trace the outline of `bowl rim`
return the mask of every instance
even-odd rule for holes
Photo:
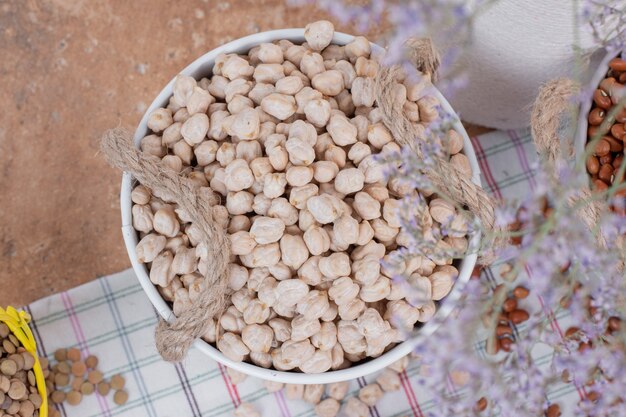
[[[201,339],[197,339],[193,346],[214,360],[243,373],[266,380],[285,383],[310,384],[323,384],[348,380],[375,373],[410,353],[419,344],[422,339],[430,336],[438,329],[441,323],[452,311],[470,278],[477,260],[477,253],[471,253],[464,257],[459,267],[459,275],[450,293],[440,305],[432,320],[426,323],[409,339],[401,343],[378,357],[342,370],[335,370],[317,374],[312,374],[263,368],[247,362],[235,362],[226,357],[215,347]],[[132,225],[132,207],[131,192],[135,181],[129,173],[123,172],[122,179],[120,201],[122,220],[122,232],[126,248],[134,270],[140,284],[160,316],[166,320],[170,320],[174,317],[172,311],[149,279],[147,267],[139,262],[135,248],[138,242],[138,237]],[[178,73],[198,78],[210,74],[216,57],[222,53],[244,53],[261,43],[285,39],[295,42],[304,42],[304,28],[292,28],[262,32],[237,39],[211,50],[198,58]],[[476,185],[481,186],[480,169],[472,143],[465,129],[449,103],[435,86],[433,93],[439,100],[443,109],[455,118],[453,128],[463,136],[464,144],[463,152],[468,158],[473,171],[472,180]],[[140,140],[148,133],[147,122],[150,113],[157,108],[166,106],[172,92],[175,76],[160,92],[145,112],[134,134],[134,144],[139,147]],[[355,36],[335,31],[331,44],[345,45],[353,40]],[[481,236],[477,231],[471,239],[470,247],[478,247]],[[371,42],[372,49],[382,53],[383,48]]]

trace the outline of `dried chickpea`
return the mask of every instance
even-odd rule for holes
[[[160,108],[153,111],[149,116],[147,124],[148,128],[152,131],[156,133],[162,132],[164,130],[168,127],[173,124],[172,112],[168,109]]]
[[[342,413],[347,417],[365,417],[369,416],[369,409],[367,405],[356,397],[350,397],[344,404],[342,408]]]
[[[274,335],[271,327],[267,325],[252,324],[246,326],[242,331],[241,335],[243,343],[246,345],[251,352],[256,352],[269,353]]]
[[[270,93],[261,100],[261,107],[264,111],[280,120],[286,120],[295,113],[297,108],[294,97],[288,95],[276,93]]]
[[[317,51],[323,51],[330,43],[334,33],[334,26],[330,21],[323,20],[308,24],[305,28],[304,36],[310,48]]]
[[[315,412],[318,417],[335,417],[339,412],[340,407],[340,403],[336,399],[332,398],[327,398],[319,402],[315,407]]]
[[[302,236],[285,234],[280,240],[280,246],[282,257],[282,261],[288,266],[296,270],[309,258],[309,252]]]
[[[314,98],[307,101],[303,108],[303,112],[310,123],[317,127],[324,127],[328,122],[331,116],[331,107],[330,102],[326,100],[321,98]]]
[[[378,402],[382,398],[384,394],[380,387],[377,383],[373,383],[367,385],[360,389],[358,396],[360,400],[368,406],[371,407],[375,406]]]
[[[234,417],[261,417],[261,415],[251,404],[247,403],[242,403],[235,409],[234,413]]]
[[[400,379],[397,373],[387,368],[376,380],[376,381],[383,391],[387,392],[399,390],[401,385]]]

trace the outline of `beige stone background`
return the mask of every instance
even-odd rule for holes
[[[299,8],[287,7],[282,0],[189,0],[183,1],[145,0],[1,0],[0,6],[0,306],[19,305],[129,267],[120,229],[119,194],[120,173],[108,167],[98,154],[98,138],[106,129],[121,125],[133,130],[146,108],[164,85],[197,56],[232,39],[259,31],[288,27],[302,27],[308,22],[329,16],[311,7]],[[377,28],[370,39],[381,37],[383,28]],[[337,29],[354,33],[354,29],[337,24]]]

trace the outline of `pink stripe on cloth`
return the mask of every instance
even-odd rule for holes
[[[71,298],[68,292],[63,292],[61,295],[61,299],[67,312],[75,335],[84,357],[89,356],[90,354],[86,339],[79,320],[72,303]],[[101,410],[105,416],[111,416],[111,412],[106,398],[102,396],[96,391],[96,397]]]
[[[424,417],[411,384],[405,369],[399,375],[401,383],[410,406],[413,413],[414,417]]]
[[[502,199],[502,195],[493,176],[492,172],[479,139],[476,137],[470,137],[471,141],[474,146],[477,157],[481,170],[484,175],[487,182],[493,193],[498,199]]]
[[[286,413],[286,415],[287,417],[291,417],[291,412],[290,412],[288,403],[284,395],[284,388],[277,393],[278,394],[283,408]]]
[[[516,131],[512,130],[507,132],[512,140],[515,146],[516,151],[521,165],[528,180],[531,190],[535,188],[536,183],[531,169],[522,144],[518,135]]]
[[[284,417],[291,417],[291,416],[282,397],[282,391],[277,391],[279,392],[274,392],[273,395],[278,406],[281,412],[281,416]]]
[[[235,385],[232,382],[229,375],[227,374],[226,369],[223,365],[218,363],[218,367],[222,376],[224,382],[232,402],[235,408],[239,407],[241,405],[241,401]]]

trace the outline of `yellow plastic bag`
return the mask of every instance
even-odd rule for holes
[[[42,399],[42,403],[39,409],[39,417],[48,417],[48,406],[45,380],[40,362],[39,361],[36,349],[36,343],[28,323],[31,319],[30,315],[23,311],[19,311],[14,308],[9,306],[6,310],[0,307],[0,322],[4,322],[26,350],[33,355],[35,362],[33,369],[35,375],[38,392]]]

